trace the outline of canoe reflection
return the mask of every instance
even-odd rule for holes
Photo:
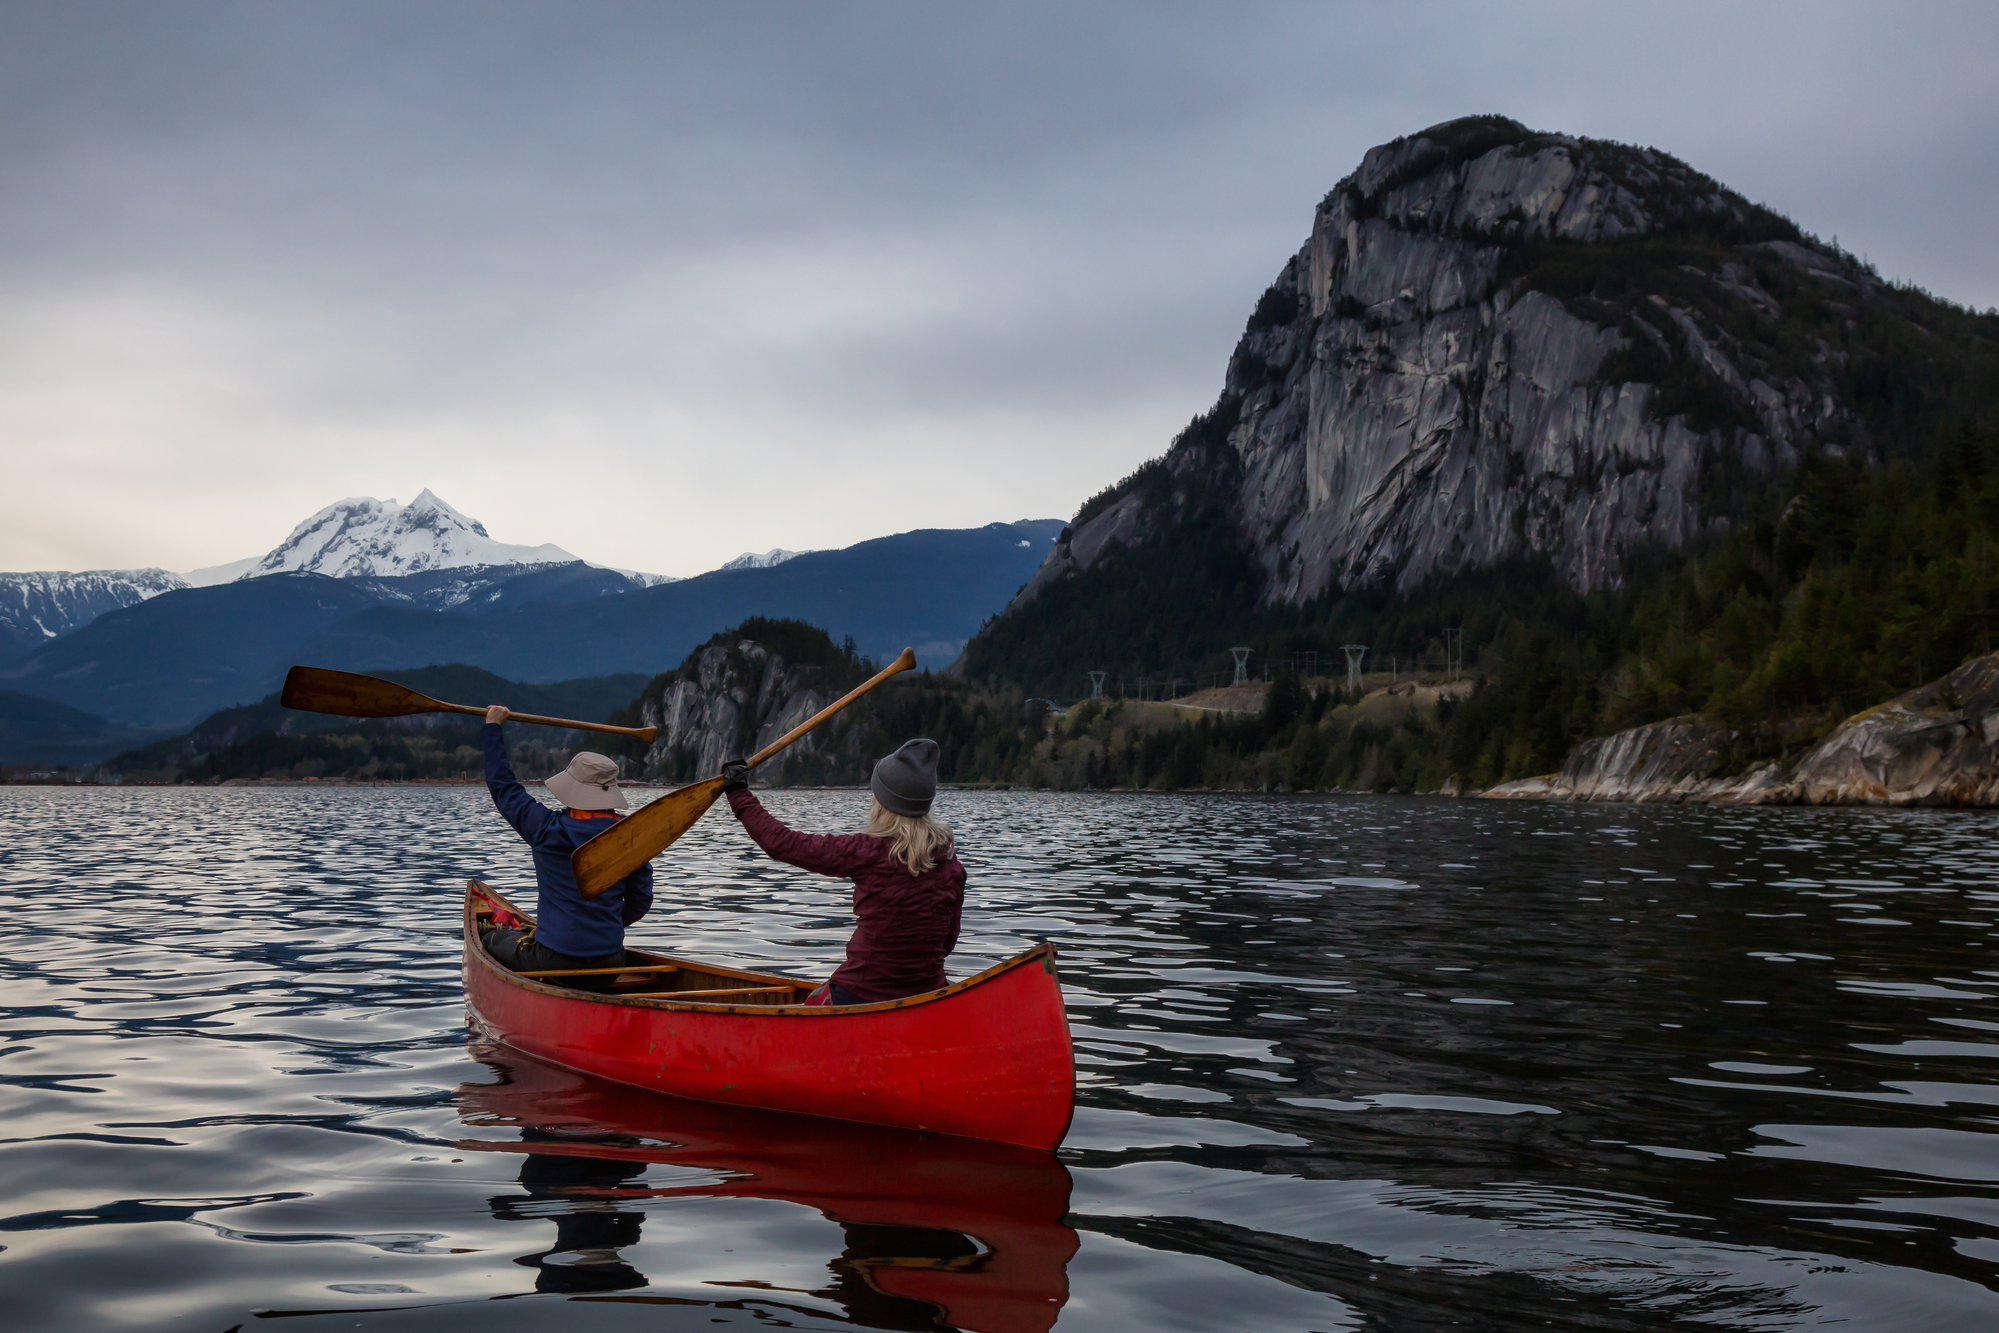
[[[546,1066],[497,1045],[474,1045],[472,1053],[494,1071],[496,1082],[461,1085],[455,1095],[463,1122],[472,1130],[518,1129],[518,1139],[461,1139],[467,1150],[523,1153],[518,1193],[489,1201],[498,1220],[554,1223],[554,1243],[515,1262],[537,1269],[536,1290],[645,1301],[645,1295],[614,1296],[648,1283],[623,1253],[638,1243],[646,1203],[678,1196],[785,1200],[811,1208],[842,1227],[843,1248],[827,1261],[831,1281],[815,1290],[791,1292],[754,1282],[734,1283],[730,1303],[827,1314],[783,1298],[808,1296],[836,1304],[854,1325],[895,1330],[963,1329],[971,1333],[1040,1333],[1052,1326],[1067,1297],[1066,1265],[1079,1243],[1065,1221],[1072,1186],[1068,1172],[1053,1155],[1003,1145],[674,1099]],[[648,1186],[644,1176],[654,1164],[700,1170],[710,1178],[684,1185]]]

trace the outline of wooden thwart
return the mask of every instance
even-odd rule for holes
[[[778,987],[755,987],[709,990],[622,992],[614,993],[620,998],[671,998],[678,999],[699,998],[704,1000],[720,997],[788,993],[794,993],[805,988],[801,986],[782,986]]]
[[[535,979],[555,977],[678,972],[683,969],[678,965],[644,965],[640,966],[560,970],[523,971],[515,974],[523,977]]]
[[[767,994],[790,993],[810,989],[810,982],[792,986],[764,986],[662,991],[620,991],[614,993],[624,998],[709,998]],[[683,971],[682,965],[660,964],[607,968],[524,971],[513,974],[523,978],[541,980],[557,978],[614,975],[669,974]]]

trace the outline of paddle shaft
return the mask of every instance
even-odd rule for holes
[[[562,719],[515,712],[510,709],[508,720],[530,724],[626,736],[650,742],[656,735],[656,728],[634,728]],[[479,716],[483,717],[488,711],[484,708],[437,702],[435,711]]]
[[[593,899],[641,867],[673,843],[703,815],[721,793],[722,779],[718,776],[670,792],[599,833],[572,853],[572,871],[582,898]],[[874,676],[744,761],[750,768],[762,764],[834,716],[892,676],[915,667],[913,650],[906,647],[896,660]]]
[[[361,674],[297,665],[288,671],[280,700],[286,708],[348,717],[381,718],[436,712],[484,717],[487,709],[435,700],[404,685]],[[656,727],[633,728],[520,713],[510,711],[510,719],[532,724],[632,737],[649,743],[655,739]]]

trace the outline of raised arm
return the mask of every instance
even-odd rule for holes
[[[502,726],[508,715],[504,706],[489,707],[483,733],[485,776],[490,794],[501,815],[531,845],[538,845],[554,817],[548,809],[530,795],[514,775],[507,758]]]
[[[871,864],[880,857],[879,841],[866,835],[831,836],[806,834],[791,830],[774,818],[746,788],[727,793],[731,808],[751,838],[771,857],[813,872],[831,876],[849,876]]]

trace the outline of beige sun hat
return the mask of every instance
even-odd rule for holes
[[[544,786],[569,808],[588,810],[622,810],[628,808],[628,802],[617,781],[618,769],[616,762],[605,756],[594,752],[580,752],[571,759],[565,770],[548,778]]]

